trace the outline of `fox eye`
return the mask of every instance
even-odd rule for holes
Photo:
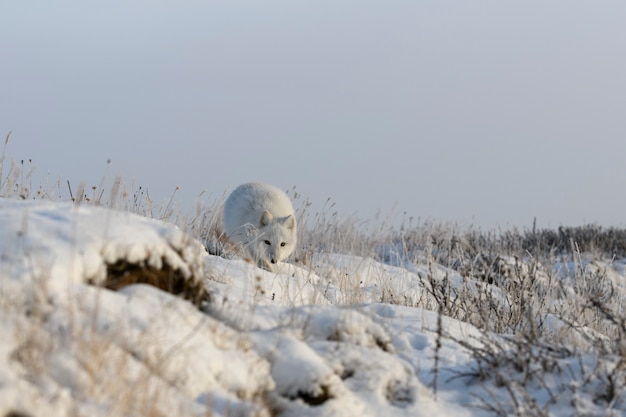
[[[280,246],[283,247],[286,245],[286,242],[281,242]]]
[[[267,245],[271,245],[271,242],[269,240],[265,240],[264,243]]]

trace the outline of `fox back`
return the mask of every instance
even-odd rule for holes
[[[297,226],[293,207],[289,198],[282,190],[269,184],[255,182],[244,184],[236,188],[227,199],[224,205],[223,219],[224,229],[228,239],[239,247],[243,253],[260,267],[272,271],[277,263],[287,258],[295,249],[297,238]]]

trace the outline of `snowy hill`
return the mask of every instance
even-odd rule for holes
[[[334,253],[315,253],[307,265],[282,264],[277,274],[264,271],[240,260],[208,255],[201,244],[173,225],[124,212],[92,206],[2,199],[0,203],[0,331],[0,415],[115,416],[476,416],[499,415],[621,415],[626,412],[624,389],[625,338],[614,338],[625,327],[609,301],[624,296],[624,270],[601,262],[564,263],[535,271],[513,259],[499,259],[517,273],[514,285],[478,280],[428,259],[421,263],[406,260],[383,263],[372,258]],[[576,302],[594,315],[572,317]],[[519,304],[525,296],[534,302]]]

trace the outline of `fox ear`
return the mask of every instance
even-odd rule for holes
[[[268,211],[267,210],[262,213],[259,221],[260,227],[262,227],[266,226],[271,222],[273,218],[272,214]]]
[[[287,229],[291,230],[295,229],[296,225],[296,221],[294,216],[292,215],[290,215],[285,219],[284,224]]]

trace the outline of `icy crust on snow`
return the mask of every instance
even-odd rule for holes
[[[4,238],[0,244],[0,255],[9,262],[3,262],[3,274],[19,278],[26,276],[39,277],[45,276],[48,280],[60,282],[90,282],[101,286],[106,280],[108,267],[122,261],[128,264],[138,265],[158,270],[167,267],[187,279],[198,279],[202,276],[204,249],[199,243],[191,239],[176,226],[124,212],[91,206],[78,206],[74,204],[0,199],[0,235]]]

